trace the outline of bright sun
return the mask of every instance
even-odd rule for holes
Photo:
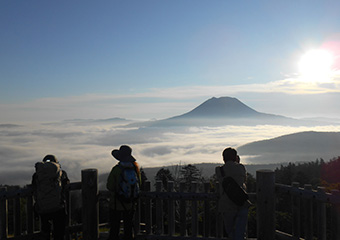
[[[299,62],[299,69],[302,81],[307,82],[327,82],[331,81],[332,69],[332,65],[334,60],[332,54],[325,50],[317,49],[319,50],[311,50],[304,54],[301,58]]]

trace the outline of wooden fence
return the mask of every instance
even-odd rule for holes
[[[303,188],[298,187],[296,182],[291,186],[275,184],[275,175],[273,171],[263,170],[256,173],[256,193],[250,195],[255,204],[256,212],[256,237],[261,240],[282,239],[340,239],[340,223],[339,212],[340,197],[338,192],[325,193],[323,189],[312,190],[308,184]],[[211,189],[209,182],[202,185],[193,182],[189,191],[184,189],[184,184],[179,186],[179,190],[175,191],[174,182],[169,182],[166,186],[162,186],[161,182],[157,182],[155,191],[151,191],[150,182],[146,182],[146,188],[142,191],[135,219],[135,230],[138,239],[220,239],[224,238],[222,218],[216,210],[218,195],[216,191]],[[37,239],[40,233],[39,224],[34,217],[32,190],[30,186],[12,191],[0,188],[0,239]],[[82,182],[71,183],[67,188],[68,192],[81,191],[81,221],[76,223],[70,221],[66,231],[67,239],[76,239],[79,234],[86,240],[98,239],[100,235],[100,229],[109,227],[107,223],[99,223],[99,203],[108,200],[108,191],[98,191],[98,173],[96,169],[82,170]],[[292,228],[285,233],[276,228],[276,204],[281,195],[287,197],[291,207],[289,213],[292,217]],[[9,235],[9,224],[13,228]]]

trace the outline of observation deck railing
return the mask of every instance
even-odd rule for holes
[[[289,186],[275,183],[275,172],[268,170],[261,170],[256,172],[256,193],[249,194],[256,210],[256,226],[248,226],[256,229],[256,235],[251,237],[264,240],[279,239],[340,239],[340,193],[335,190],[327,194],[324,189],[320,187],[316,190],[312,190],[310,185],[306,185],[301,189],[296,182]],[[211,187],[210,183],[199,184],[194,182],[191,184],[190,191],[185,191],[185,185],[181,184],[176,192],[173,182],[168,182],[167,186],[162,186],[161,182],[156,182],[156,189],[152,192],[150,182],[146,182],[145,188],[141,193],[135,219],[135,231],[137,239],[195,239],[199,240],[212,239],[225,239],[224,235],[222,218],[217,209],[218,192]],[[69,223],[66,229],[66,239],[83,239],[88,240],[101,239],[106,233],[109,227],[108,222],[98,222],[103,216],[108,213],[107,202],[109,195],[108,191],[98,191],[98,173],[96,169],[82,170],[82,182],[75,182],[67,185],[69,213]],[[37,239],[40,234],[40,223],[36,220],[33,208],[33,192],[30,186],[9,191],[5,188],[0,188],[0,239]],[[283,195],[290,207],[288,213],[291,217],[291,229],[285,232],[277,228],[276,223],[277,203]],[[81,210],[80,222],[75,222],[72,214],[75,206]],[[71,192],[79,192],[80,198],[78,202],[72,202]]]

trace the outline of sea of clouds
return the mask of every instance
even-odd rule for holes
[[[67,171],[71,181],[80,181],[82,169],[94,168],[98,169],[99,174],[108,173],[117,162],[111,155],[111,150],[119,148],[123,143],[132,146],[133,154],[142,168],[159,167],[177,164],[202,163],[222,163],[221,153],[225,147],[231,146],[236,148],[244,144],[255,141],[272,138],[291,133],[313,130],[318,131],[340,131],[340,126],[300,127],[274,126],[265,125],[253,126],[192,127],[184,128],[131,128],[121,125],[106,123],[76,121],[70,122],[63,121],[51,123],[0,124],[0,184],[15,184],[24,185],[30,183],[35,163],[42,160],[45,155],[54,154],[59,160],[63,169]],[[252,156],[241,156],[243,163],[257,164],[252,161]]]

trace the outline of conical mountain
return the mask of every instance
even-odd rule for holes
[[[191,111],[182,115],[177,117],[208,118],[215,118],[226,117],[228,118],[253,117],[260,114],[260,113],[249,107],[240,101],[236,98],[228,97],[223,97],[217,98],[213,97],[200,105]]]
[[[156,121],[151,124],[153,126],[210,126],[233,125],[241,125],[284,124],[294,124],[297,120],[277,115],[262,113],[251,108],[240,101],[236,98],[228,97],[221,97],[219,98],[213,97],[204,102],[197,107],[190,111],[181,115],[170,118],[164,120]]]
[[[309,125],[310,123],[278,115],[263,113],[256,111],[243,103],[236,98],[228,97],[219,97],[221,98],[212,97],[201,104],[192,110],[186,113],[166,119],[133,124],[128,126],[141,127],[177,127],[184,126],[212,126],[235,125],[264,125],[268,124],[273,125]]]

